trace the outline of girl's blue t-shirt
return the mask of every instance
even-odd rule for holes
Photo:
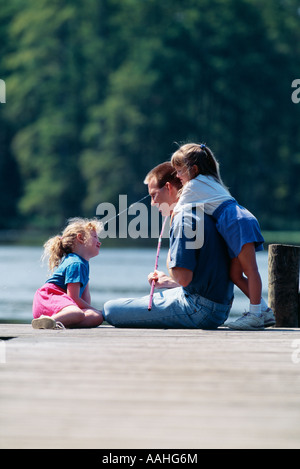
[[[78,255],[74,253],[68,254],[57,268],[53,274],[47,281],[47,283],[52,283],[56,285],[66,291],[68,283],[81,283],[80,292],[80,298],[89,281],[89,264],[87,260]]]

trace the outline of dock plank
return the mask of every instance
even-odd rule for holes
[[[144,449],[259,448],[300,448],[300,365],[296,346],[300,348],[300,329],[273,329],[257,332],[239,332],[221,328],[217,331],[183,330],[119,329],[107,325],[88,330],[57,330],[53,331],[33,330],[29,324],[0,324],[1,345],[5,347],[5,363],[0,363],[0,448],[67,448]]]

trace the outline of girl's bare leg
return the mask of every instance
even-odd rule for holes
[[[58,313],[52,316],[54,320],[62,323],[65,327],[76,328],[84,328],[97,327],[103,322],[103,318],[101,312],[96,310],[90,309],[81,310],[79,307],[73,306],[69,306],[64,308]]]
[[[243,274],[243,270],[240,262],[237,256],[236,258],[232,259],[230,269],[230,277],[233,283],[249,298],[249,295],[248,280]]]
[[[237,258],[233,259],[231,263],[230,275],[232,280],[250,300],[250,314],[248,313],[235,321],[227,323],[228,327],[238,330],[258,330],[275,325],[275,319],[273,311],[268,306],[262,298],[262,284],[256,261],[255,247],[253,243],[249,243],[244,245],[240,254]]]
[[[248,287],[248,295],[251,305],[260,305],[261,301],[262,289],[262,283],[257,264],[256,259],[255,247],[254,243],[246,243],[243,247],[238,257],[243,272],[247,278],[248,282],[247,289]],[[246,288],[246,282],[243,283],[244,288]]]

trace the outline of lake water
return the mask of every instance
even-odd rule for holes
[[[149,294],[150,287],[147,280],[147,276],[154,268],[156,249],[131,249],[101,248],[99,256],[90,260],[90,288],[93,305],[101,310],[106,300],[123,297],[137,297]],[[34,293],[47,279],[47,266],[41,263],[42,248],[17,246],[0,246],[0,322],[13,322],[30,323],[32,319],[31,307]],[[267,251],[256,254],[263,283],[263,295],[267,300],[268,260]],[[232,310],[231,316],[239,315],[248,309],[248,300],[239,290],[235,288],[235,298]],[[158,270],[166,270],[167,249],[162,249],[160,254]]]

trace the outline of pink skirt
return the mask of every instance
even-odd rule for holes
[[[42,315],[51,316],[56,314],[64,308],[68,306],[78,306],[74,300],[62,289],[54,284],[48,283],[44,285],[36,291],[33,301],[33,317],[38,318]]]

